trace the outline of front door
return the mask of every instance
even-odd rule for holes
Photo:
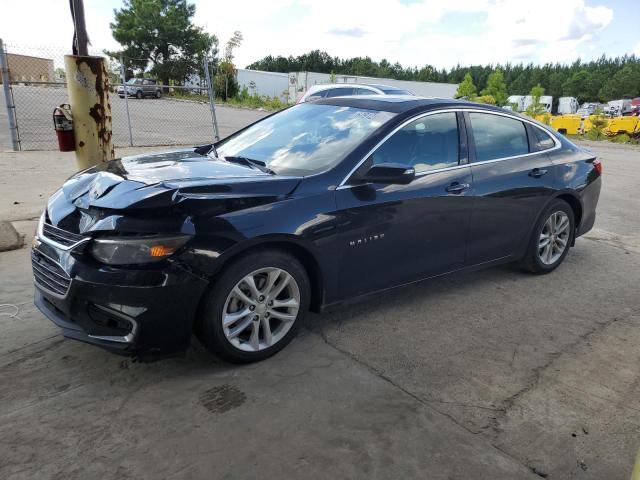
[[[416,168],[416,178],[408,185],[374,183],[363,185],[345,185],[336,191],[340,234],[340,292],[343,297],[350,297],[386,288],[460,268],[464,265],[472,198],[468,195],[473,188],[470,168],[466,163],[466,136],[461,143],[458,126],[458,117],[454,111],[426,115],[407,124],[398,130],[376,149],[359,170],[368,168],[373,164],[389,162],[404,164]]]

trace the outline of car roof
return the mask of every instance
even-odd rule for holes
[[[373,110],[386,111],[394,113],[402,113],[417,109],[424,110],[428,110],[437,108],[458,107],[465,107],[490,110],[500,112],[506,111],[498,107],[461,100],[438,98],[421,97],[409,95],[359,95],[357,96],[349,96],[326,98],[319,99],[313,102],[315,104],[320,104],[352,107]]]

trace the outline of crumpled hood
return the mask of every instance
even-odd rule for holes
[[[47,208],[50,221],[55,225],[78,210],[103,209],[122,211],[137,211],[178,206],[187,213],[191,204],[198,204],[201,209],[204,203],[217,204],[217,211],[220,211],[220,203],[230,205],[234,199],[246,201],[251,200],[256,204],[268,203],[293,192],[302,178],[267,174],[258,170],[197,154],[191,149],[175,151],[126,157],[103,164],[78,173],[65,182],[62,188],[49,199]]]

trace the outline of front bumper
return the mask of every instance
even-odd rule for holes
[[[49,288],[42,280],[42,268],[34,271],[36,291],[34,301],[38,309],[62,330],[64,336],[103,347],[115,352],[130,355],[165,355],[185,350],[190,343],[192,328],[199,302],[207,282],[175,262],[167,262],[147,268],[131,269],[107,267],[84,257],[81,253],[60,250],[45,243],[41,243],[34,248],[34,258],[45,256],[48,263],[53,262],[62,269],[58,273],[67,274],[70,281],[66,292]],[[43,271],[55,279],[54,272]]]

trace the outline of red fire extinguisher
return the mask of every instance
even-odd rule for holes
[[[59,147],[59,151],[63,152],[74,151],[75,149],[75,141],[73,127],[73,118],[69,104],[63,104],[53,110],[53,120]]]

